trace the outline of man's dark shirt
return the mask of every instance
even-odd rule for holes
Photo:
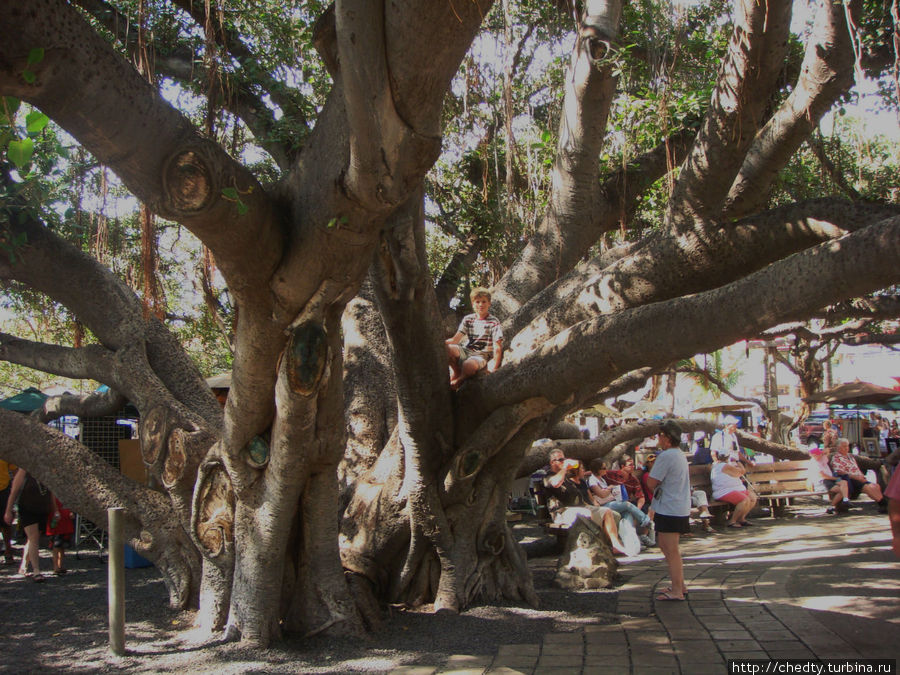
[[[711,451],[709,447],[698,443],[698,446],[692,457],[691,464],[698,465],[712,464]]]
[[[563,507],[582,506],[586,506],[591,504],[586,481],[582,481],[577,483],[567,476],[559,487],[554,487],[550,485],[549,481],[545,481],[545,488],[548,495],[557,499]]]

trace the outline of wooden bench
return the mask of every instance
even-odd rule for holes
[[[791,461],[780,461],[764,464],[756,464],[746,475],[746,479],[755,492],[759,495],[759,501],[769,505],[773,517],[781,515],[786,507],[792,505],[797,498],[823,495],[828,491],[811,491],[807,489],[807,474],[808,462],[804,460],[795,460]]]

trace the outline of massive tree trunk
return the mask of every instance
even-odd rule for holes
[[[150,321],[144,321],[132,294],[108,272],[82,262],[84,285],[48,273],[55,267],[42,257],[52,246],[74,259],[61,240],[45,244],[40,222],[16,223],[34,245],[19,265],[4,265],[3,276],[29,284],[72,308],[100,340],[102,345],[51,355],[52,348],[6,350],[12,358],[65,375],[91,377],[108,383],[137,405],[142,415],[142,452],[153,474],[168,489],[184,532],[204,557],[205,570],[192,566],[181,597],[201,600],[201,621],[214,628],[226,625],[245,640],[263,645],[279,635],[282,626],[303,632],[359,632],[362,624],[340,569],[336,514],[339,502],[337,471],[345,446],[340,316],[365,276],[385,219],[416,187],[440,150],[440,109],[448,84],[490,5],[489,1],[449,5],[339,3],[322,21],[320,43],[334,69],[335,86],[305,146],[280,185],[266,189],[178,113],[65,2],[41,0],[26,7],[10,0],[0,3],[0,15],[17,28],[0,46],[0,91],[36,104],[108,165],[155,212],[189,227],[213,252],[238,308],[232,383],[224,414],[180,349]],[[45,50],[38,64],[27,61],[35,45]],[[38,462],[22,457],[21,464],[42,473]],[[28,83],[19,74],[33,68],[36,77]],[[408,55],[431,53],[426,65]],[[148,557],[161,560],[152,546]]]
[[[199,604],[202,623],[262,646],[283,632],[357,634],[377,621],[374,603],[390,600],[458,612],[481,598],[536,601],[526,563],[505,522],[507,494],[532,442],[563,418],[638,371],[644,378],[686,356],[720,347],[784,321],[807,318],[828,304],[900,282],[900,208],[823,199],[761,212],[759,199],[788,158],[773,150],[775,139],[796,139],[809,129],[793,111],[805,104],[817,115],[848,86],[848,44],[839,38],[842,16],[830,11],[823,40],[834,39],[834,52],[810,49],[806,62],[835,73],[828,86],[804,69],[803,88],[766,125],[786,45],[791,3],[739,3],[732,37],[701,131],[678,133],[635,165],[601,181],[598,159],[615,91],[621,4],[616,0],[585,1],[569,66],[551,198],[539,230],[495,291],[511,352],[499,372],[473,378],[454,393],[448,388],[444,321],[425,256],[424,177],[440,151],[442,101],[491,2],[337,2],[316,25],[316,43],[334,84],[302,149],[275,153],[285,172],[278,184],[265,186],[178,113],[67,2],[0,0],[0,15],[14,27],[0,44],[0,93],[32,102],[82,143],[156,213],[186,226],[213,252],[237,308],[231,390],[223,411],[176,340],[117,277],[53,233],[27,204],[17,200],[10,171],[3,169],[9,241],[28,241],[13,259],[0,258],[1,279],[25,285],[68,307],[97,339],[79,349],[39,344],[0,334],[0,358],[66,376],[102,381],[141,410],[141,453],[160,490],[139,486],[98,464],[83,447],[21,417],[0,413],[0,454],[36,473],[78,511],[102,523],[105,506],[125,505],[131,541],[162,569],[175,604]],[[668,149],[681,146],[686,154],[660,230],[642,240],[577,264],[668,166]],[[87,467],[86,486],[66,480]],[[367,277],[372,287],[347,309]]]

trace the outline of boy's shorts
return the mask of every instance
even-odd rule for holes
[[[470,350],[458,344],[459,354],[458,364],[461,369],[463,363],[470,358],[477,358],[481,360],[481,365],[479,366],[479,370],[485,367],[490,356],[484,352],[472,350]]]

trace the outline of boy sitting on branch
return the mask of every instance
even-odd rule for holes
[[[491,302],[491,294],[487,289],[478,287],[472,290],[470,296],[475,312],[463,318],[454,336],[446,340],[446,349],[450,371],[450,384],[452,389],[457,389],[463,381],[486,367],[488,372],[493,372],[501,365],[503,335],[499,320],[489,313]],[[460,344],[465,337],[466,341],[465,347]]]

